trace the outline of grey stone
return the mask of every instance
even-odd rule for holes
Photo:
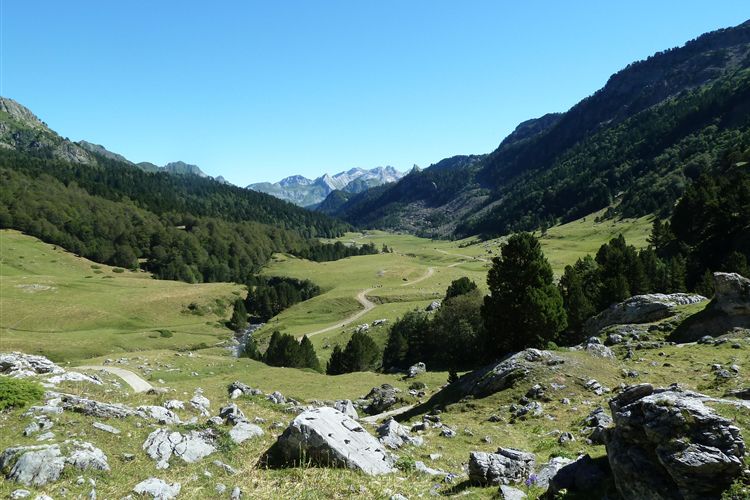
[[[486,485],[493,484],[495,485],[517,483],[523,480],[533,472],[535,465],[535,459],[532,453],[522,451],[509,448],[499,448],[496,453],[476,452],[471,452],[469,458],[468,472],[470,481],[475,484]]]
[[[227,487],[225,484],[221,483],[217,483],[214,490],[217,494],[218,495],[223,496],[227,489]]]
[[[614,359],[615,356],[612,350],[608,347],[602,344],[590,344],[585,345],[585,351],[593,356],[608,359]]]
[[[39,374],[48,374],[55,375],[65,373],[65,370],[45,357],[37,355],[33,355],[17,352],[11,352],[9,353],[0,353],[0,374],[6,375],[15,378],[31,376]]]
[[[119,403],[105,403],[69,394],[61,394],[61,406],[66,410],[82,413],[82,414],[99,418],[124,418],[138,414],[133,408]]]
[[[203,416],[210,416],[210,400],[204,396],[203,397],[202,390],[198,389],[190,400],[189,403],[191,407],[199,412]]]
[[[388,384],[384,384],[379,387],[372,388],[365,398],[369,403],[365,410],[365,412],[372,415],[381,413],[386,411],[396,404],[399,400],[398,394],[399,390]]]
[[[229,435],[233,442],[240,444],[245,441],[257,437],[261,436],[265,433],[259,426],[245,421],[238,421],[229,432]]]
[[[558,438],[558,443],[562,445],[564,445],[575,441],[575,439],[573,435],[569,432],[562,432]]]
[[[215,442],[216,437],[213,431],[209,429],[198,431],[194,430],[185,434],[165,429],[157,429],[149,435],[143,445],[143,449],[153,460],[157,461],[156,469],[165,469],[169,467],[169,461],[173,455],[187,463],[194,463],[216,451]]]
[[[24,436],[30,436],[38,432],[47,431],[53,427],[54,423],[45,415],[41,415],[39,416],[35,416],[33,421],[27,425],[23,433]]]
[[[232,490],[230,497],[231,500],[237,500],[241,499],[242,495],[242,491],[239,487],[235,486]]]
[[[524,500],[528,496],[522,491],[516,488],[502,484],[499,489],[500,498],[504,500]]]
[[[213,465],[221,469],[228,474],[233,475],[235,475],[239,472],[231,466],[218,460],[213,460]]]
[[[657,390],[647,383],[627,388],[610,401],[615,427],[606,433],[607,454],[618,491],[625,498],[683,499],[716,498],[742,473],[745,445],[739,430],[731,421],[720,416],[703,403],[712,399],[700,394],[682,390],[676,386]]]
[[[183,401],[172,399],[174,400],[169,400],[163,403],[164,408],[174,411],[175,410],[183,410],[185,409]]]
[[[450,438],[455,438],[457,435],[457,431],[447,426],[443,425],[441,429],[439,434],[441,437]]]
[[[511,415],[514,419],[529,417],[537,417],[543,415],[543,409],[542,404],[536,401],[532,401],[524,405],[519,405],[515,404],[511,405],[510,409]]]
[[[12,491],[10,495],[10,498],[14,500],[19,499],[26,498],[30,496],[31,492],[27,490],[23,489],[18,489],[13,491]]]
[[[433,476],[439,476],[444,477],[448,475],[447,472],[429,467],[421,461],[415,461],[414,465],[416,471],[425,474]]]
[[[380,443],[389,448],[394,449],[398,449],[405,445],[421,446],[424,440],[418,436],[412,436],[407,428],[398,423],[392,417],[380,426],[376,430]]]
[[[343,413],[354,420],[358,420],[359,418],[358,414],[351,400],[345,399],[347,400],[339,400],[334,403],[333,407],[339,411]]]
[[[58,480],[64,468],[68,465],[83,470],[99,470],[110,471],[106,456],[101,450],[86,442],[76,441],[66,441],[60,444],[12,447],[5,450],[0,457],[0,470],[7,471],[6,478],[28,486],[42,486]]]
[[[36,441],[42,442],[43,441],[47,441],[51,440],[55,438],[55,434],[51,432],[46,432],[42,434],[41,434],[37,437]]]
[[[611,417],[601,406],[595,409],[584,419],[582,433],[588,437],[592,444],[604,444],[605,432],[612,425],[613,421]]]
[[[426,365],[422,362],[418,362],[408,368],[406,376],[408,378],[413,378],[421,374],[426,372]]]
[[[98,422],[95,422],[91,425],[95,428],[111,434],[116,434],[114,435],[120,434],[120,430],[112,426]]]
[[[139,483],[133,488],[133,492],[139,495],[149,496],[155,500],[171,500],[175,498],[179,495],[181,488],[181,483],[168,483],[160,479],[154,478],[152,477]]]
[[[285,404],[287,401],[284,395],[278,391],[274,391],[273,393],[267,396],[268,400],[275,404]]]
[[[237,390],[240,393],[231,399],[235,399],[241,395],[251,396],[262,395],[264,394],[260,389],[253,388],[239,381],[235,381],[228,386],[228,392],[231,397]]]
[[[91,376],[77,372],[66,372],[48,378],[47,381],[48,382],[56,385],[63,382],[81,382],[90,383],[96,385],[101,385],[104,383],[96,376]]]
[[[554,476],[555,477],[559,470],[573,461],[563,457],[552,457],[548,463],[542,465],[539,469],[536,475],[537,480],[535,485],[545,490],[549,487],[550,482]]]
[[[308,460],[317,465],[348,468],[361,471],[369,475],[375,475],[393,472],[393,460],[376,439],[365,431],[360,424],[333,408],[322,407],[305,411],[295,418],[262,459],[262,463],[272,466],[280,466],[299,465]]]
[[[178,415],[163,406],[149,405],[136,407],[136,411],[139,416],[156,421],[160,424],[167,425],[172,425],[182,423]]]
[[[435,300],[430,303],[425,309],[426,311],[431,312],[438,310],[441,306],[441,301],[437,300]]]
[[[236,404],[232,403],[223,407],[219,411],[219,417],[228,423],[235,424],[247,420],[244,414],[240,408]]]
[[[543,487],[545,482],[547,483],[547,491],[546,495],[550,498],[555,498],[562,490],[566,490],[569,494],[576,494],[583,498],[592,498],[593,491],[606,489],[606,484],[611,477],[606,457],[601,457],[593,460],[589,455],[583,455],[572,461],[558,457],[550,461],[548,465],[543,467],[537,477],[537,485]],[[654,498],[650,496],[644,497],[624,497],[627,498]]]

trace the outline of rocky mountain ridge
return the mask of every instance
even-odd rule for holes
[[[370,188],[396,182],[405,175],[390,166],[373,168],[368,170],[356,167],[333,175],[325,174],[315,179],[309,179],[301,175],[293,175],[274,183],[265,182],[250,184],[246,188],[269,194],[304,207],[314,207],[320,204],[332,191],[341,191],[351,194],[355,194]]]

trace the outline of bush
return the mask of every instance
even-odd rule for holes
[[[36,382],[26,380],[0,376],[0,411],[12,408],[21,408],[33,403],[41,400],[44,393],[43,387]]]
[[[169,338],[173,337],[173,333],[169,330],[163,329],[159,329],[161,330],[157,330],[157,331],[162,338]]]
[[[124,269],[120,268],[113,268],[112,271],[114,273],[124,273],[125,271]]]

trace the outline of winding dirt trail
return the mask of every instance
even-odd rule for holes
[[[438,252],[447,255],[451,256],[462,257],[469,260],[474,260],[482,262],[490,262],[486,259],[481,257],[466,255],[465,254],[451,253],[444,250],[438,249],[435,250]],[[454,266],[461,263],[459,263],[452,265]],[[451,267],[453,266],[448,266]]]
[[[376,304],[369,300],[366,295],[376,288],[369,288],[359,292],[354,298],[365,308],[351,315],[340,322],[325,328],[312,332],[307,333],[299,336],[299,338],[305,335],[309,337],[334,330],[346,326],[355,321],[370,311],[375,308]]]
[[[413,285],[420,282],[425,280],[428,279],[433,276],[434,272],[434,268],[430,267],[429,267],[427,271],[424,275],[420,277],[415,280],[405,283],[401,284],[402,287],[407,286]]]
[[[79,370],[103,370],[113,374],[119,377],[129,385],[135,393],[145,392],[153,388],[151,384],[132,371],[121,368],[101,365],[89,365],[87,366],[80,366],[75,368]]]

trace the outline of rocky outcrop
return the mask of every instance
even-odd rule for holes
[[[560,357],[548,351],[533,349],[527,349],[511,355],[496,363],[491,364],[465,375],[449,387],[465,396],[485,397],[513,386],[515,382],[526,377],[535,366],[552,366],[564,363]]]
[[[61,394],[61,407],[66,410],[71,411],[78,412],[88,416],[93,416],[99,418],[124,418],[138,414],[136,410],[126,405],[117,403],[106,403],[70,394]]]
[[[365,412],[371,415],[379,414],[388,410],[399,401],[398,394],[400,390],[388,384],[384,384],[379,387],[375,387],[366,395],[364,399],[369,400],[369,405],[365,408]]]
[[[235,381],[228,386],[228,392],[231,399],[236,399],[241,396],[248,396],[263,395],[263,393],[260,389],[253,388],[239,381]]]
[[[19,446],[6,449],[0,456],[0,469],[8,480],[12,480],[28,486],[43,486],[51,482],[57,481],[67,466],[81,470],[93,470],[110,471],[107,457],[101,450],[89,443],[73,440],[58,444],[31,446]]]
[[[714,298],[706,309],[692,316],[682,323],[670,336],[670,340],[678,342],[690,342],[699,341],[707,336],[716,337],[727,333],[736,328],[750,329],[750,279],[735,273],[722,273],[718,272],[713,274],[715,293]]]
[[[393,471],[393,460],[375,438],[368,433],[360,424],[333,408],[322,407],[305,411],[296,417],[261,460],[261,464],[276,467],[300,465],[307,461],[319,466],[348,468],[361,471],[366,474],[373,475],[388,473]]]
[[[142,417],[156,421],[160,424],[169,425],[177,424],[181,423],[180,418],[175,413],[163,406],[147,405],[136,407],[136,414]]]
[[[358,414],[351,400],[339,400],[334,402],[333,407],[347,416],[357,421],[359,418]]]
[[[99,377],[95,375],[91,376],[77,372],[71,372],[66,372],[62,374],[55,375],[47,379],[47,382],[57,385],[63,382],[81,382],[90,383],[96,385],[102,385],[103,383]]]
[[[401,425],[391,417],[376,430],[379,440],[383,445],[393,449],[398,449],[407,444],[417,446],[423,445],[423,439],[419,436],[412,436],[409,429]]]
[[[675,386],[665,389],[656,389],[647,383],[627,388],[610,402],[615,427],[606,433],[607,454],[617,488],[624,498],[680,499],[694,499],[719,498],[722,493],[742,471],[745,446],[738,428],[703,403],[711,398],[703,395],[682,390]]]
[[[559,457],[553,458],[549,463],[542,467],[537,475],[537,486],[547,489],[545,498],[559,498],[559,493],[564,490],[569,494],[573,494],[585,498],[610,498],[610,496],[603,494],[611,488],[611,472],[606,457],[601,457],[594,460],[587,454],[579,457],[573,461]],[[652,497],[633,497],[631,498],[653,498]]]
[[[17,352],[12,352],[8,353],[0,353],[0,374],[18,378],[32,376],[42,374],[56,375],[65,373],[64,369],[43,356],[33,355]]]
[[[229,432],[229,436],[232,441],[237,444],[240,444],[249,439],[262,436],[264,432],[259,426],[245,421],[238,421]]]
[[[493,485],[519,483],[531,475],[535,467],[535,456],[531,453],[509,448],[498,448],[497,453],[475,452],[470,453],[468,468],[469,479],[472,483],[482,485]]]
[[[671,294],[656,294],[636,295],[620,303],[612,305],[607,309],[585,322],[584,329],[591,335],[595,335],[608,326],[620,324],[634,324],[654,322],[672,316],[675,312],[675,307],[706,301],[705,297],[699,295],[679,293]]]
[[[152,477],[139,483],[133,488],[133,492],[139,495],[149,496],[155,500],[171,500],[175,498],[179,495],[181,488],[181,483],[168,483],[160,479],[154,478]]]
[[[612,418],[607,414],[603,408],[599,407],[594,410],[584,419],[582,433],[587,436],[592,443],[597,445],[604,444],[605,434],[606,430],[612,425]]]
[[[210,429],[199,431],[191,431],[185,434],[165,429],[157,429],[149,435],[143,445],[143,449],[153,460],[157,461],[156,468],[161,469],[169,468],[169,461],[174,455],[187,463],[194,463],[216,451],[215,443],[216,435],[214,431]]]
[[[426,365],[422,362],[418,362],[408,368],[406,375],[407,378],[413,378],[421,374],[426,372]]]

